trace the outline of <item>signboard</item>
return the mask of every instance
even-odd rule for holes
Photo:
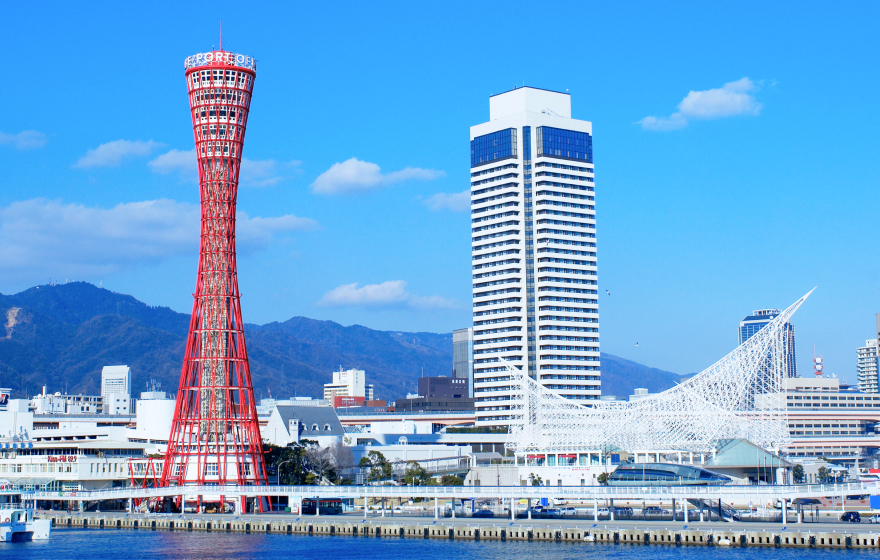
[[[77,457],[74,455],[61,455],[59,456],[48,456],[47,458],[48,462],[52,463],[59,462],[68,462],[72,463],[77,461]]]
[[[11,393],[11,389],[7,388],[0,388],[0,406],[6,407],[8,403]]]
[[[222,51],[217,51],[208,53],[201,53],[185,58],[185,69],[203,66],[214,66],[227,65],[240,67],[256,71],[256,62],[254,58],[249,56]]]
[[[365,402],[365,397],[345,396],[333,396],[333,408],[350,407],[363,406]]]

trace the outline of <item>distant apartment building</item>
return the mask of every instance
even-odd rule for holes
[[[542,385],[575,402],[586,405],[600,397],[598,293],[594,172],[592,150],[592,123],[571,118],[571,95],[526,86],[490,97],[490,121],[471,127],[471,186],[473,317],[473,379],[477,426],[505,425],[510,423],[511,384],[505,364],[524,371]]]
[[[365,401],[374,401],[374,393],[373,384],[365,384],[365,371],[353,368],[348,370],[343,370],[340,366],[340,370],[333,372],[333,379],[331,383],[324,384],[323,394],[323,398],[331,403],[340,402],[336,397],[348,397],[348,399],[343,399],[347,406],[352,406],[356,404],[363,405]]]
[[[473,327],[468,328],[453,330],[453,376],[460,379],[468,379],[469,397],[473,399]]]
[[[865,346],[857,348],[857,358],[858,380],[859,389],[863,392],[868,393],[878,393],[878,339],[866,340]]]
[[[858,384],[861,391],[868,393],[876,393],[880,392],[880,383],[878,367],[878,341],[880,341],[880,313],[875,315],[875,319],[877,338],[873,339],[867,340],[864,347],[857,348],[857,360]]]
[[[101,396],[103,399],[103,412],[106,414],[129,414],[131,409],[131,371],[129,367],[125,365],[119,365],[115,366],[104,366],[101,375]]]
[[[740,322],[738,332],[738,342],[740,345],[748,340],[774,319],[781,313],[779,309],[763,309],[754,311],[751,315],[747,316]],[[797,376],[797,371],[795,337],[795,330],[791,323],[786,323],[784,337],[787,377],[792,378]]]

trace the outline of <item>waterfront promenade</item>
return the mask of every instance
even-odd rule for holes
[[[593,523],[568,519],[511,521],[500,518],[482,520],[472,519],[445,519],[432,521],[425,518],[374,517],[367,519],[353,514],[336,516],[301,516],[286,514],[253,515],[167,514],[131,514],[123,513],[46,511],[39,513],[39,517],[51,519],[56,530],[79,529],[196,532],[214,533],[287,534],[293,536],[327,536],[369,538],[404,538],[479,541],[567,542],[588,545],[595,543],[653,545],[826,548],[857,548],[880,549],[880,527],[864,524],[817,523],[784,525],[777,523],[715,523],[631,522]]]

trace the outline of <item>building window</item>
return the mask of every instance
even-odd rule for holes
[[[218,463],[205,463],[204,476],[218,476]]]
[[[592,138],[589,133],[572,131],[543,126],[536,129],[537,145],[537,157],[541,156],[584,161],[588,163],[593,163],[592,156]]]
[[[504,159],[517,157],[517,130],[514,128],[510,128],[478,137],[471,141],[471,167],[474,167],[495,161]]]

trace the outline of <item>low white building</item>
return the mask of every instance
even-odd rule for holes
[[[265,427],[261,427],[261,434],[264,441],[283,447],[293,444],[301,444],[306,440],[315,442],[322,447],[327,447],[343,441],[344,431],[335,410],[328,406],[313,406],[275,405],[271,410]]]
[[[37,489],[67,491],[110,488],[130,485],[132,465],[142,471],[148,456],[164,452],[171,427],[175,401],[165,398],[164,392],[146,395],[152,397],[138,401],[137,414],[111,415],[101,411],[69,413],[35,413],[28,400],[12,399],[0,413],[0,477],[7,480],[18,489],[26,490]],[[52,399],[63,403],[65,399]],[[150,474],[158,476],[161,471]],[[161,460],[156,464],[161,469]]]

